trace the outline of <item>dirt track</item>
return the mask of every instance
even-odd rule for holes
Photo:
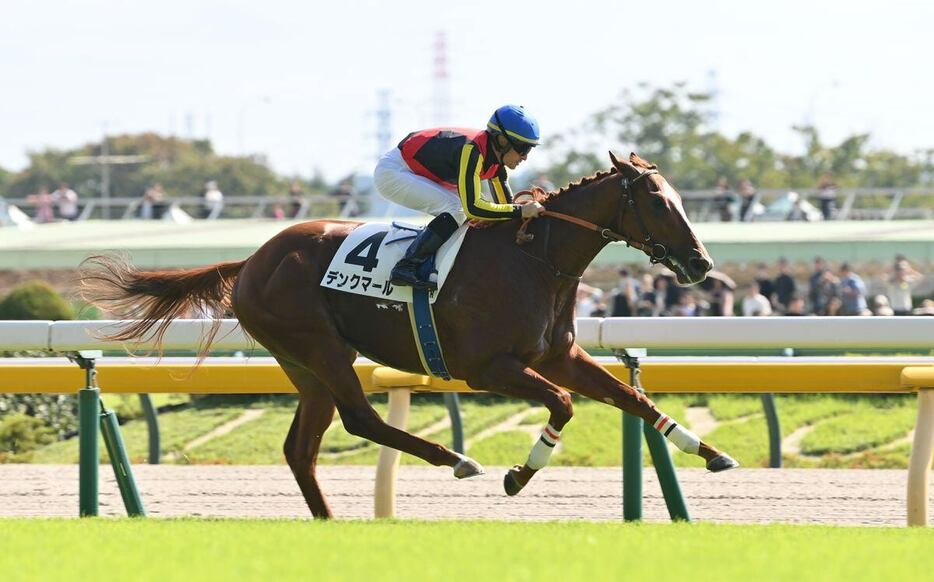
[[[716,522],[778,522],[853,525],[904,525],[906,472],[899,470],[860,470],[742,469],[715,476],[703,470],[679,470],[679,474],[692,519]],[[621,471],[616,468],[597,469],[547,468],[516,498],[507,498],[500,487],[504,468],[488,468],[487,475],[468,481],[454,481],[449,470],[427,467],[401,467],[397,491],[397,515],[401,518],[478,518],[520,520],[577,519],[612,520],[621,518]],[[139,466],[134,469],[148,514],[155,516],[306,517],[308,513],[288,468],[281,466]],[[0,516],[75,516],[77,512],[77,465],[0,465]],[[371,518],[374,468],[326,466],[319,469],[323,485],[338,518]],[[646,470],[644,517],[651,522],[668,519],[655,475]],[[101,514],[122,516],[123,510],[110,467],[101,466]]]

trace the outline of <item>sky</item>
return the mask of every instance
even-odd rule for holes
[[[663,88],[681,80],[700,92],[716,88],[720,131],[729,135],[750,130],[784,153],[798,153],[803,146],[792,125],[813,122],[831,144],[858,131],[872,134],[872,147],[907,152],[934,147],[934,116],[931,111],[934,3],[918,1],[856,2],[822,0],[771,2],[709,1],[601,2],[591,0],[523,2],[516,0],[344,2],[162,0],[156,4],[107,0],[33,0],[6,5],[0,24],[0,167],[16,171],[28,165],[27,152],[49,148],[75,148],[110,134],[150,131],[182,137],[209,138],[221,155],[262,154],[277,173],[308,176],[319,170],[332,181],[351,171],[371,171],[379,149],[376,133],[379,91],[389,91],[391,145],[413,130],[435,125],[434,45],[439,32],[446,37],[449,105],[446,124],[482,128],[495,106],[520,103],[539,119],[544,139],[580,126],[592,113],[618,100],[621,92],[645,82]]]

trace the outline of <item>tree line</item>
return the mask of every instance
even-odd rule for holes
[[[934,178],[934,148],[907,154],[884,149],[871,149],[870,134],[852,134],[834,145],[826,143],[815,126],[794,126],[805,146],[802,154],[790,154],[777,151],[762,138],[749,131],[730,138],[716,130],[711,122],[711,95],[689,91],[683,83],[666,89],[645,85],[623,92],[619,99],[591,115],[580,128],[550,138],[537,157],[548,161],[543,173],[554,184],[561,185],[608,167],[605,150],[630,148],[662,170],[682,190],[712,189],[721,176],[734,185],[747,178],[759,188],[812,189],[822,175],[831,174],[838,187],[898,187],[929,186]],[[294,181],[305,194],[324,193],[329,187],[320,174],[309,180],[275,174],[260,158],[217,155],[210,141],[144,134],[110,136],[105,143],[90,143],[74,149],[48,149],[28,153],[29,165],[17,173],[0,168],[0,195],[17,198],[66,182],[85,196],[101,190],[99,166],[73,164],[74,158],[101,154],[146,156],[142,163],[111,166],[110,192],[115,196],[137,196],[158,181],[170,196],[197,196],[206,180],[215,180],[223,192],[235,195],[285,195]]]
[[[63,181],[84,195],[96,195],[101,189],[101,170],[96,164],[74,164],[76,158],[99,156],[103,153],[118,156],[143,156],[144,160],[139,163],[111,166],[110,191],[112,196],[138,196],[155,183],[160,183],[169,196],[197,196],[208,179],[216,181],[221,191],[236,195],[287,195],[292,182],[299,181],[300,190],[307,194],[320,193],[328,189],[324,179],[318,175],[309,180],[275,174],[261,159],[244,156],[225,156],[216,154],[209,140],[159,136],[155,133],[108,136],[105,143],[90,143],[74,149],[48,149],[28,153],[29,165],[19,173],[0,169],[0,194],[13,198],[25,197],[44,187],[52,189]]]
[[[729,137],[713,129],[710,94],[691,92],[681,83],[669,88],[654,88],[643,84],[637,90],[624,91],[618,101],[591,115],[582,127],[552,139],[546,149],[552,161],[545,173],[554,184],[562,184],[608,167],[606,149],[629,146],[643,158],[654,163],[682,190],[712,189],[721,176],[732,185],[749,178],[758,188],[812,189],[822,175],[830,174],[837,185],[843,187],[908,187],[929,185],[934,177],[934,147],[908,155],[885,149],[871,149],[869,133],[853,134],[836,144],[827,144],[814,126],[797,126],[793,128],[803,139],[804,153],[789,154],[778,151],[752,132],[743,132],[735,137]]]

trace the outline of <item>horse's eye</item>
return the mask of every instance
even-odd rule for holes
[[[657,210],[664,210],[668,207],[667,206],[664,199],[659,197],[657,197],[653,199],[653,204]]]

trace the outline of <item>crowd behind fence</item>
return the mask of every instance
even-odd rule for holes
[[[791,264],[782,257],[773,265],[762,263],[757,265],[754,276],[747,284],[738,286],[729,276],[718,272],[711,273],[707,280],[694,287],[678,287],[671,272],[651,273],[621,268],[617,284],[608,291],[583,283],[579,286],[577,300],[577,317],[612,317],[702,316],[727,317],[736,315],[749,316],[883,316],[934,315],[934,299],[924,296],[925,289],[930,294],[931,282],[903,256],[896,256],[892,264],[877,276],[864,279],[848,262],[834,266],[820,257],[815,257],[810,275],[802,277],[794,272]]]

